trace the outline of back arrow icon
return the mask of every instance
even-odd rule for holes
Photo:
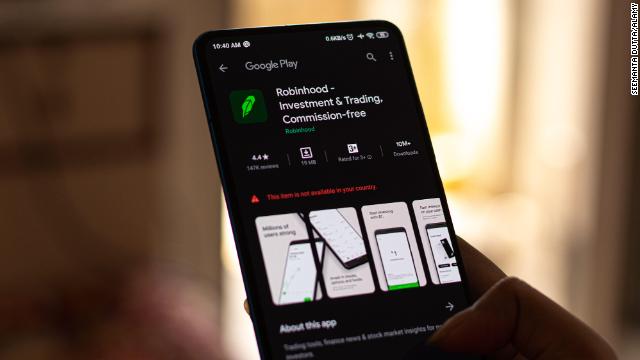
[[[449,310],[450,312],[454,309],[454,305],[450,302],[448,302],[446,306],[445,304],[445,308]]]
[[[229,68],[223,64],[221,64],[219,68],[219,70],[222,72],[224,72]]]

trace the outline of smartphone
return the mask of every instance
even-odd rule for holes
[[[387,285],[389,291],[419,287],[419,283],[413,258],[405,228],[400,227],[398,228],[381,229],[374,232],[379,251]]]
[[[441,245],[442,245],[445,252],[449,258],[454,258],[454,253],[452,248],[447,238],[442,238],[440,241]]]
[[[316,290],[315,294],[314,299],[318,300],[321,299],[322,295],[323,284],[320,284],[324,281],[322,277],[322,270],[324,265],[325,243],[323,240],[317,239],[315,241],[316,249],[316,253],[318,258],[317,269],[320,269],[317,272]]]
[[[459,252],[425,119],[400,29],[386,21],[349,22],[211,31],[201,35],[194,43],[194,57],[208,124],[235,241],[259,351],[262,359],[309,358],[404,358],[423,345],[435,326],[470,304],[463,262],[457,261],[461,281],[443,286],[428,285],[407,291],[383,291],[378,286],[374,291],[337,298],[319,295],[323,279],[319,264],[312,266],[310,245],[292,241],[319,237],[339,261],[327,265],[345,267],[344,271],[332,271],[330,282],[350,287],[363,279],[346,267],[382,277],[371,262],[370,243],[386,251],[384,280],[392,286],[411,286],[417,281],[411,259],[422,261],[422,254],[412,253],[406,242],[406,234],[391,223],[379,226],[390,231],[369,239],[370,228],[359,232],[334,209],[354,208],[359,225],[365,223],[364,206],[392,202],[410,203],[421,198],[440,200],[453,254]],[[395,329],[412,329],[384,339],[365,336]],[[415,213],[406,214],[405,224],[415,223]],[[308,221],[298,221],[300,212],[309,216]],[[454,359],[454,355],[443,354],[435,358]],[[270,216],[274,220],[256,222]]]
[[[303,302],[310,302],[316,299],[317,285],[318,280],[316,263],[310,241],[306,240],[292,241],[288,247],[281,290],[279,300],[279,304],[289,304]],[[321,268],[324,246],[322,241],[315,241],[318,256],[320,260],[318,268]]]
[[[316,249],[318,258],[318,268],[321,269],[324,263],[324,254],[325,242],[321,240],[315,240]]]
[[[334,253],[340,262],[346,269],[350,269],[367,262],[368,259],[363,239],[352,226],[337,209],[327,209],[329,210],[312,211],[309,215],[309,220],[312,226],[326,242],[331,251]]]
[[[427,235],[432,252],[434,261],[439,279],[441,284],[461,281],[460,273],[453,249],[449,243],[450,239],[448,228],[446,223],[434,223],[425,226]]]

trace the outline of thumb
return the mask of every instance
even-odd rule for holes
[[[446,322],[429,340],[430,344],[446,351],[490,355],[506,348],[511,347],[528,359],[557,359],[561,358],[600,359],[615,359],[616,355],[606,341],[585,324],[548,298],[518,278],[508,277],[498,282],[491,288],[471,307],[457,314]]]

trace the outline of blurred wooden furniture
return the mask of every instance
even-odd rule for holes
[[[220,195],[214,160],[191,59],[191,42],[200,32],[220,25],[225,15],[224,1],[195,0],[180,2],[136,0],[107,2],[66,0],[0,2],[0,200],[0,286],[4,292],[42,292],[58,283],[99,281],[98,273],[148,264],[159,264],[190,275],[216,291],[220,291]]]

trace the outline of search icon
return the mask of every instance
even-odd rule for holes
[[[372,61],[376,62],[377,61],[376,58],[375,58],[373,53],[369,52],[367,53],[366,54],[366,59]]]

